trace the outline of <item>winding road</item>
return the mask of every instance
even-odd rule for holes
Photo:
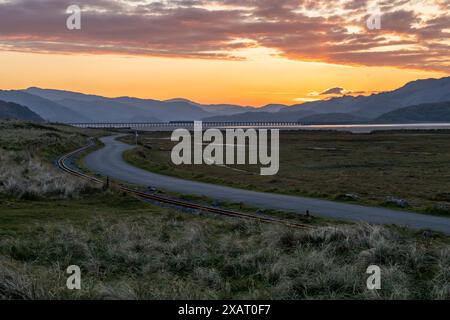
[[[363,221],[378,224],[394,224],[416,229],[427,229],[450,234],[450,219],[448,218],[395,210],[342,203],[324,200],[302,197],[252,191],[205,183],[186,180],[178,178],[156,174],[130,165],[123,160],[123,153],[135,147],[116,140],[117,136],[109,136],[101,139],[105,147],[90,154],[85,158],[84,163],[92,171],[125,182],[142,186],[151,186],[159,189],[186,194],[202,196],[233,203],[241,203],[261,208],[285,211],[304,214],[307,209],[314,215],[323,217],[353,221]]]

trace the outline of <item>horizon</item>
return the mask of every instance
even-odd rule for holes
[[[66,25],[68,2],[11,0],[0,2],[0,55],[3,76],[0,80],[0,87],[7,89],[28,87],[55,88],[110,97],[129,96],[145,99],[169,100],[179,97],[203,104],[231,104],[258,107],[270,104],[292,105],[347,95],[369,95],[373,93],[393,90],[413,80],[445,77],[450,75],[449,37],[450,33],[450,5],[441,0],[379,2],[379,28],[369,29],[367,22],[372,17],[371,6],[375,1],[319,1],[315,2],[286,0],[243,1],[237,2],[228,0],[208,1],[197,0],[187,4],[181,1],[123,1],[119,3],[109,0],[80,3],[80,30],[69,30]]]
[[[89,92],[74,91],[65,89],[53,88],[46,88],[35,86],[31,86],[23,88],[1,89],[0,87],[0,91],[4,90],[19,91],[25,91],[31,89],[47,90],[62,91],[90,96],[97,96],[103,98],[113,99],[124,98],[134,98],[146,100],[155,100],[163,102],[167,102],[179,100],[185,100],[191,103],[203,105],[232,105],[242,107],[246,107],[258,109],[266,106],[273,105],[283,105],[287,107],[296,106],[304,104],[311,101],[306,101],[298,103],[290,104],[285,104],[269,102],[263,105],[255,106],[257,105],[246,105],[230,103],[226,102],[212,103],[205,103],[197,101],[182,97],[178,97],[161,100],[155,98],[149,97],[139,97],[127,95],[115,96],[106,96]],[[356,95],[348,94],[337,96],[326,97],[320,100],[315,101],[326,101],[338,98],[345,97],[350,97],[367,96],[379,94],[391,91],[393,90],[389,90],[387,91],[373,92],[369,94],[360,94]],[[439,78],[429,78],[413,80],[403,84],[397,88],[392,89],[394,90],[399,89],[403,87],[412,82],[423,80],[437,80],[445,78],[449,78],[450,76],[446,76]]]

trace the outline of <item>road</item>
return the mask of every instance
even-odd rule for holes
[[[207,197],[233,203],[243,203],[260,208],[285,211],[304,214],[307,209],[314,215],[330,218],[352,221],[363,221],[378,224],[393,224],[418,229],[427,229],[450,234],[450,219],[448,218],[382,208],[369,207],[310,198],[259,192],[245,190],[199,182],[192,181],[156,174],[135,167],[123,161],[123,152],[135,147],[116,140],[117,136],[110,136],[101,139],[105,147],[90,154],[85,159],[85,165],[94,172],[125,182],[142,186],[151,186],[162,190]]]

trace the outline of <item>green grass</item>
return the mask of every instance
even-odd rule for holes
[[[239,212],[265,216],[277,218],[284,221],[305,224],[313,226],[340,225],[349,224],[348,222],[341,220],[310,215],[288,212],[270,209],[263,209],[242,203],[219,201],[203,196],[191,195],[161,190],[157,190],[157,194],[168,198],[179,199],[189,202],[202,205],[221,208]],[[130,185],[128,186],[146,192],[145,188],[141,188]]]
[[[93,189],[89,192],[78,192],[76,196],[42,192],[36,197],[22,197],[0,190],[0,299],[374,299],[450,299],[449,269],[450,257],[450,238],[434,233],[413,232],[403,228],[374,226],[363,224],[340,224],[315,218],[295,217],[302,222],[308,222],[316,227],[312,230],[299,230],[280,225],[270,225],[196,212],[185,212],[141,202],[114,190]],[[82,131],[65,127],[57,128],[19,123],[0,123],[2,130],[0,145],[8,154],[0,173],[21,180],[25,189],[37,181],[33,177],[46,177],[46,183],[59,179],[61,173],[54,171],[49,162],[60,154],[84,145],[87,135],[99,136],[101,132]],[[375,292],[366,289],[366,268],[373,263],[382,268],[382,290]],[[66,267],[74,264],[80,266],[82,271],[82,291],[73,291],[66,289]],[[212,204],[210,199],[171,194],[175,197],[183,197],[192,201]],[[271,211],[263,213],[293,219],[292,215]],[[72,177],[64,176],[62,188],[74,182]],[[26,170],[29,162],[37,161],[33,174]],[[220,203],[221,206],[238,210],[239,204]],[[244,206],[242,211],[253,212],[257,209]]]
[[[282,132],[280,138],[280,172],[275,176],[259,176],[259,166],[231,166],[243,171],[237,171],[218,166],[198,165],[173,165],[169,156],[174,143],[167,139],[169,133],[146,133],[141,135],[141,146],[125,153],[125,159],[133,165],[158,173],[189,179],[261,191],[329,199],[339,201],[349,201],[366,205],[396,207],[387,201],[389,196],[407,201],[406,209],[433,214],[450,216],[450,136],[450,132],[403,132],[398,132],[380,132],[372,134],[353,134],[338,132]]]
[[[88,137],[99,137],[106,134],[106,131],[96,130],[90,130],[80,129],[63,125],[43,125],[31,123],[15,121],[0,121],[0,149],[11,151],[25,151],[34,156],[50,161],[63,154],[85,145]]]

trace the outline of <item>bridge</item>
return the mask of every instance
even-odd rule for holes
[[[69,123],[68,125],[80,128],[110,129],[136,129],[149,130],[185,128],[189,129],[194,128],[194,122],[186,121],[172,122],[154,122],[138,123],[140,122],[132,123],[108,123],[104,122],[88,123]],[[256,128],[297,128],[302,126],[302,124],[298,122],[202,122],[203,128],[224,128],[222,129],[231,128],[243,128],[247,127]]]

